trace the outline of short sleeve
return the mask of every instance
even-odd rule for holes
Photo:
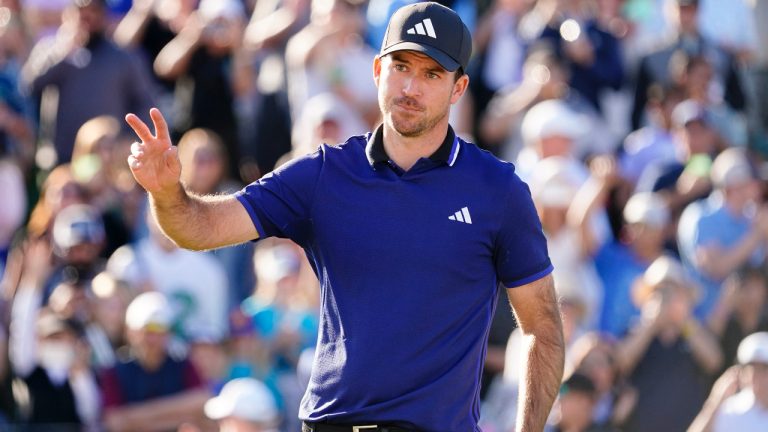
[[[323,166],[323,149],[314,153],[294,160],[251,184],[235,194],[236,197],[247,210],[259,234],[259,238],[274,236],[288,238],[300,244],[306,239],[314,193]]]
[[[546,240],[528,186],[514,174],[510,190],[505,201],[500,230],[496,240],[495,251],[495,264],[498,279],[508,288],[524,285],[537,280],[552,272],[553,268],[548,253]]]

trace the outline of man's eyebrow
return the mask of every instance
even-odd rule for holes
[[[390,54],[392,60],[402,63],[411,64],[407,57],[398,52],[395,52]],[[435,66],[426,70],[432,73],[445,74],[449,72],[440,66],[439,64],[435,64]],[[423,55],[425,58],[429,56]]]
[[[392,60],[405,63],[411,63],[403,55],[397,52],[395,52],[391,54],[391,56]]]

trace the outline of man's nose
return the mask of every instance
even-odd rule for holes
[[[404,80],[402,90],[402,94],[410,96],[417,95],[420,91],[420,84],[415,77],[409,77]]]

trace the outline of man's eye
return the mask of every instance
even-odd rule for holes
[[[404,71],[406,70],[406,66],[402,64],[395,64],[394,68],[398,71]]]

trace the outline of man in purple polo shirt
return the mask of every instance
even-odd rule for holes
[[[541,431],[561,382],[564,352],[561,326],[551,275],[552,268],[542,231],[527,186],[516,175],[513,167],[457,137],[448,122],[449,107],[460,99],[469,84],[465,72],[471,49],[471,37],[464,23],[452,10],[427,1],[403,7],[394,14],[372,69],[384,122],[374,131],[337,145],[322,145],[315,153],[293,161],[231,196],[203,197],[188,193],[179,181],[181,166],[160,111],[151,110],[155,134],[132,113],[126,119],[142,141],[134,144],[128,161],[138,182],[149,192],[152,211],[167,235],[184,248],[209,249],[271,236],[287,237],[303,247],[321,283],[320,333],[310,382],[299,413],[305,432],[366,431],[478,431],[480,378],[486,351],[486,340],[499,286],[503,284],[528,344],[517,429],[524,431]]]

